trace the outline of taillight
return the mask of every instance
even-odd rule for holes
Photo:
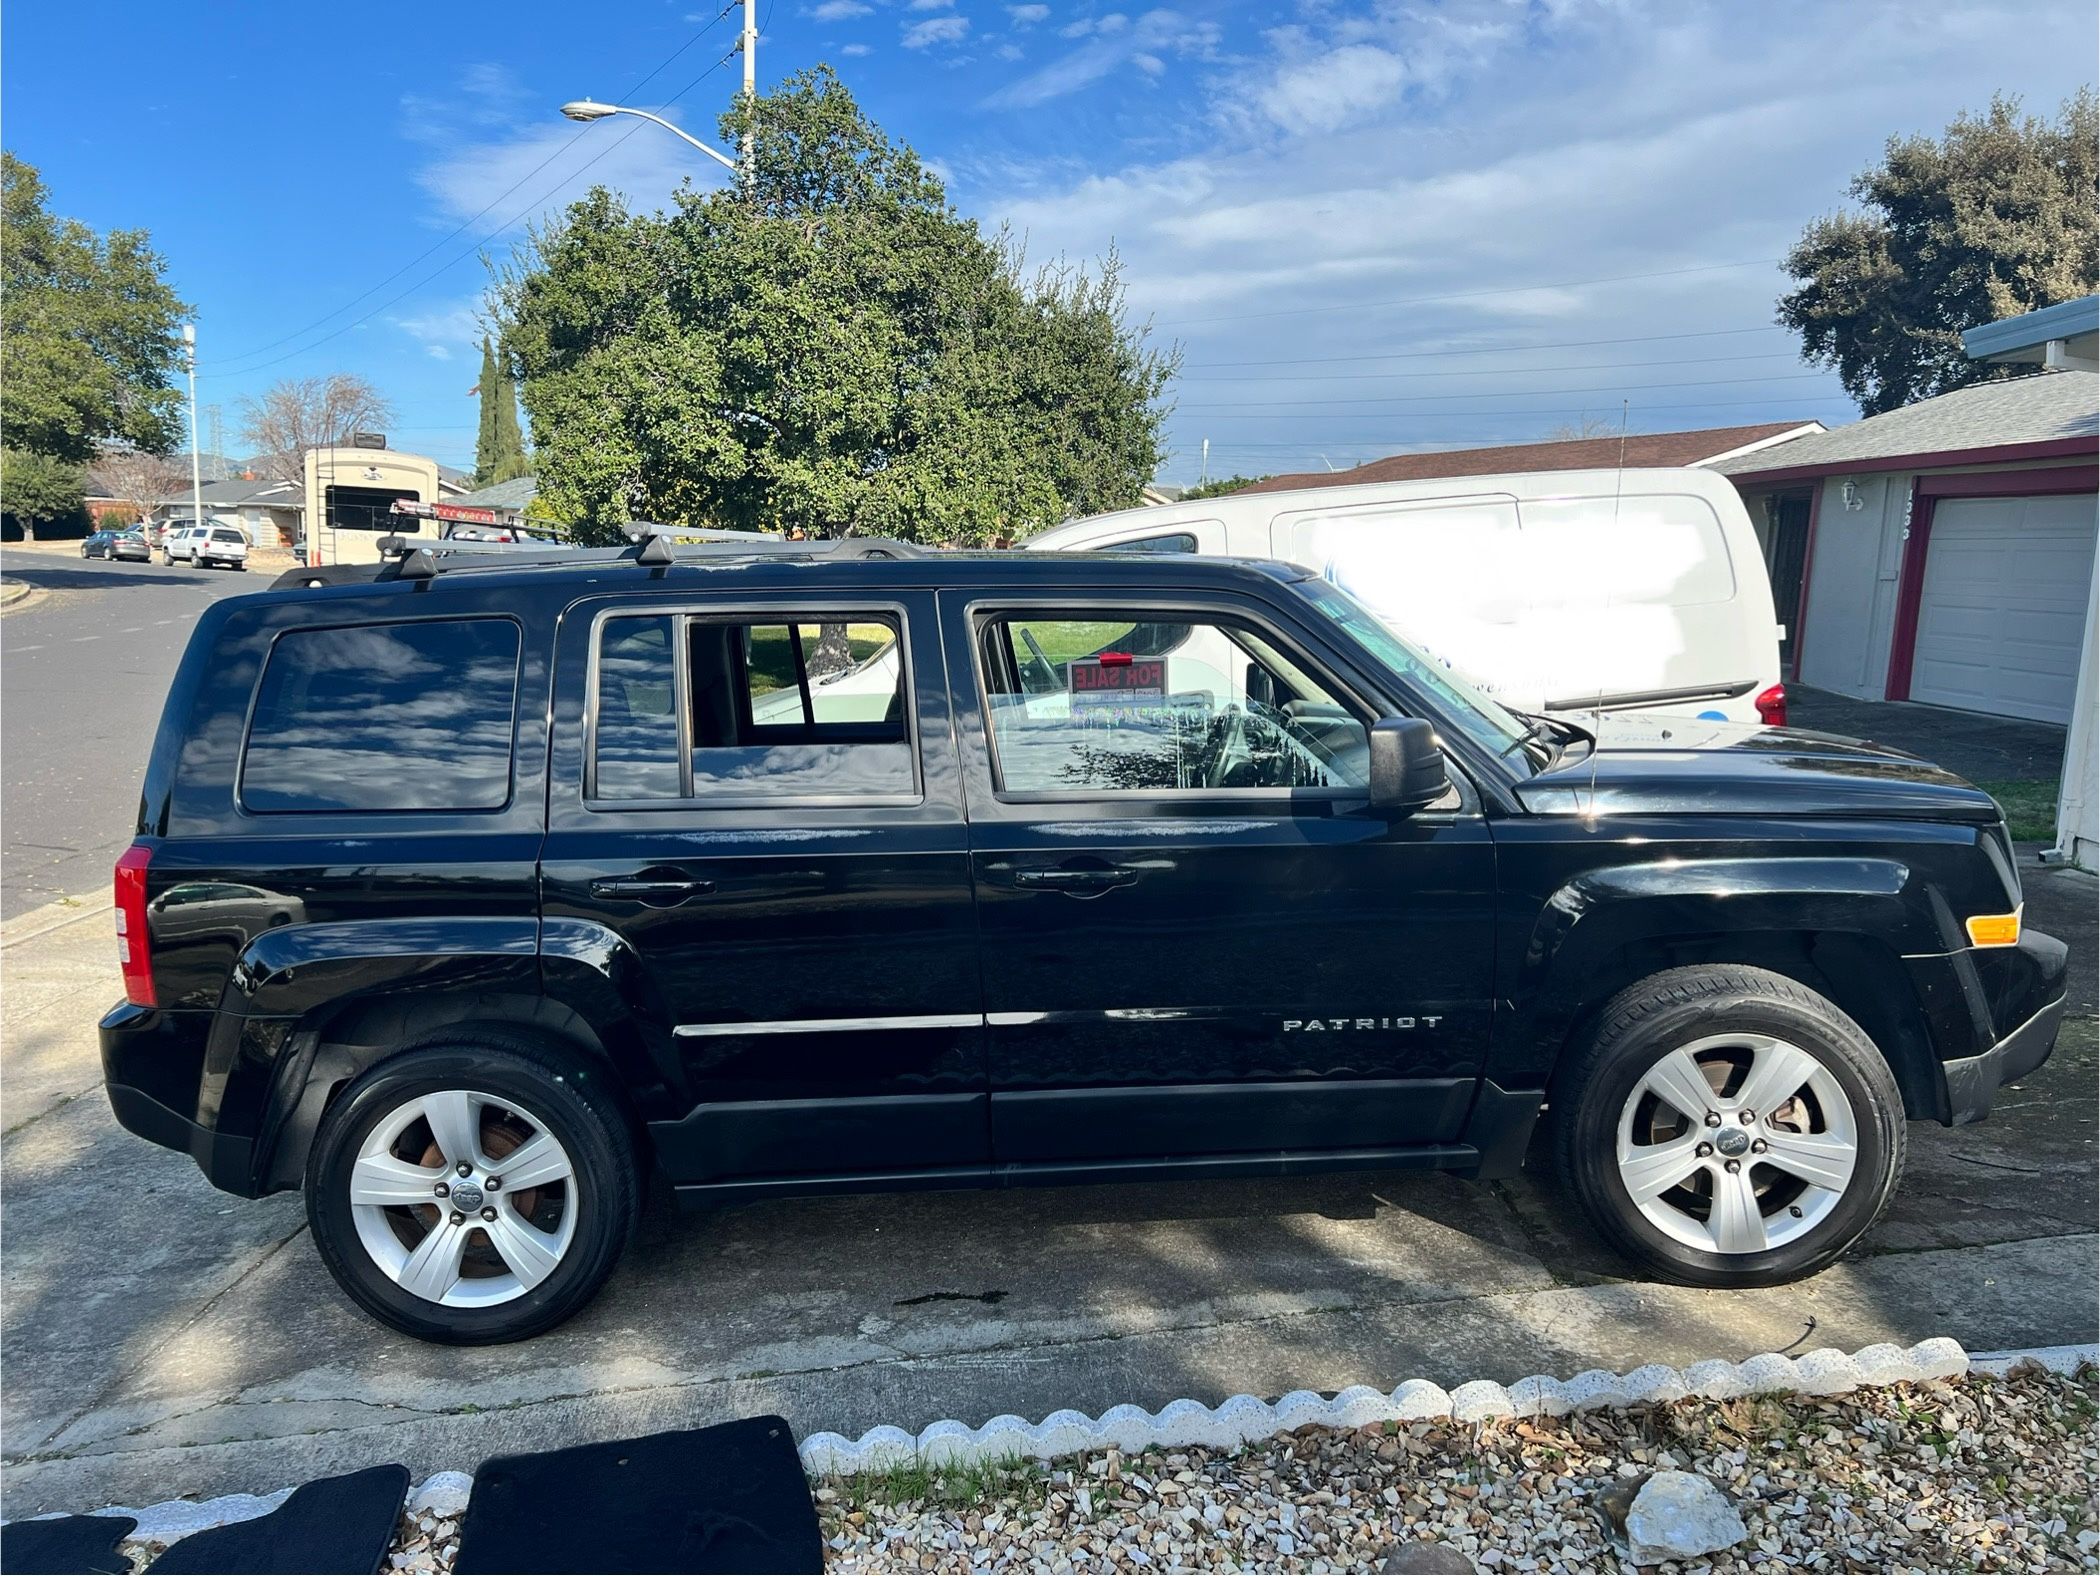
[[[158,1007],[151,965],[151,948],[147,920],[147,875],[151,857],[150,847],[134,844],[121,855],[113,871],[118,955],[127,1000],[137,1006]]]
[[[1787,723],[1787,695],[1783,684],[1776,684],[1757,694],[1754,704],[1762,724],[1774,727],[1784,727]]]

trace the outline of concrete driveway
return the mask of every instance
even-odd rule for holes
[[[807,1200],[687,1217],[659,1201],[610,1288],[582,1317],[539,1341],[481,1351],[429,1347],[389,1334],[352,1311],[318,1264],[295,1196],[248,1203],[209,1191],[189,1159],[147,1146],[116,1129],[98,1087],[92,1023],[117,992],[107,907],[52,905],[0,931],[5,1105],[4,1433],[0,1471],[9,1515],[277,1487],[323,1472],[400,1459],[416,1473],[476,1466],[485,1456],[780,1410],[803,1432],[1104,1407],[1429,1379],[1499,1378],[1951,1334],[1974,1350],[2095,1339],[2094,886],[2085,876],[2033,874],[2030,920],[2077,938],[2077,1016],[2052,1064],[2006,1096],[1992,1124],[1952,1132],[1913,1126],[1909,1181],[1891,1215],[1855,1257],[1805,1284],[1750,1293],[1706,1293],[1634,1281],[1542,1184],[1478,1185],[1421,1175]]]

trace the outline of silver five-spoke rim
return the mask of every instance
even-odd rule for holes
[[[370,1131],[360,1148],[347,1185],[357,1233],[375,1264],[404,1290],[423,1300],[448,1307],[482,1307],[511,1301],[543,1282],[559,1266],[573,1239],[578,1211],[577,1178],[568,1153],[540,1119],[516,1103],[477,1091],[447,1090],[422,1095],[399,1106]]]
[[[1651,1067],[1624,1103],[1617,1128],[1616,1153],[1621,1181],[1644,1218],[1671,1238],[1699,1250],[1745,1256],[1781,1247],[1815,1229],[1841,1201],[1859,1161],[1857,1131],[1849,1100],[1827,1067],[1807,1052],[1780,1039],[1755,1035],[1725,1035],[1700,1039],[1667,1053]]]

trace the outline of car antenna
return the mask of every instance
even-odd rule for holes
[[[1600,686],[1593,710],[1593,736],[1591,745],[1587,811],[1585,816],[1593,825],[1597,817],[1596,782],[1598,758],[1601,753],[1602,727],[1601,720],[1603,691]],[[1615,541],[1619,521],[1626,456],[1629,407],[1627,400],[1622,395],[1622,415],[1617,469],[1615,475],[1612,522],[1612,534]]]

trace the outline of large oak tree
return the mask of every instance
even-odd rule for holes
[[[1129,324],[1114,257],[1094,271],[1060,266],[1029,272],[1005,235],[987,235],[951,207],[941,182],[866,117],[828,68],[817,67],[722,117],[723,142],[753,141],[750,171],[722,191],[682,191],[669,215],[635,216],[601,188],[574,206],[499,277],[491,305],[503,326],[502,350],[522,382],[543,506],[601,540],[626,519],[973,543],[1024,534],[1072,514],[1134,504],[1157,464],[1173,355],[1146,347],[1147,330]]]
[[[1880,164],[1856,177],[1850,188],[1861,208],[1820,218],[1809,226],[1784,263],[1800,285],[1779,302],[1779,320],[1800,334],[1806,359],[1834,368],[1868,415],[1968,384],[2018,372],[1970,361],[1960,348],[1962,330],[2089,293],[2100,287],[2100,174],[2095,173],[2100,120],[2090,88],[2067,100],[2053,122],[2020,115],[2017,99],[1995,98],[1984,116],[1961,115],[1940,136],[1892,137]]]

